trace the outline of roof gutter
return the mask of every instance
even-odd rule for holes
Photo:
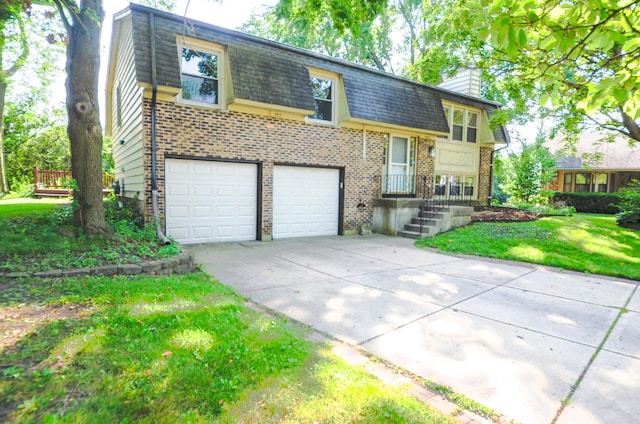
[[[157,151],[156,134],[156,112],[157,90],[156,48],[155,41],[156,36],[155,31],[155,16],[153,12],[149,13],[150,24],[151,69],[152,77],[151,119],[151,151],[152,179],[151,183],[152,195],[152,205],[157,235],[165,245],[169,245],[171,242],[164,234],[161,227],[158,206],[157,164],[156,151]]]

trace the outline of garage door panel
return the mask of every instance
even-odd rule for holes
[[[274,166],[273,228],[273,238],[279,238],[324,235],[334,235],[338,234],[339,214],[339,170],[335,169],[300,167]]]
[[[201,243],[221,241],[234,241],[255,240],[257,231],[257,165],[253,164],[187,160],[183,159],[167,159],[165,163],[166,217],[167,233],[182,243]]]
[[[234,207],[230,206],[219,206],[217,209],[217,216],[221,218],[226,218],[235,216],[234,215]]]
[[[194,208],[194,217],[197,218],[211,218],[213,215],[212,211],[213,213],[212,207],[208,206],[197,206],[195,207]]]
[[[211,196],[212,192],[212,188],[211,185],[198,184],[193,186],[193,194],[196,196]]]

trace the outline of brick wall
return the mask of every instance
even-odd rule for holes
[[[435,158],[429,156],[429,147],[435,147],[435,139],[421,137],[418,139],[417,152],[417,156],[416,175],[423,176],[428,179],[427,184],[427,189],[432,195],[432,191],[435,165]],[[420,186],[425,183],[422,181],[417,181],[418,190],[424,190],[425,188]]]
[[[490,188],[491,186],[491,153],[493,149],[493,146],[482,146],[480,149],[479,183],[478,192],[478,203],[481,205],[487,205],[491,194]]]
[[[159,210],[164,223],[164,167],[165,155],[179,155],[197,158],[226,159],[246,161],[260,161],[262,168],[262,234],[268,236],[272,234],[273,188],[272,184],[274,163],[334,167],[344,168],[344,232],[359,230],[365,224],[372,224],[372,200],[380,195],[379,177],[383,166],[384,134],[366,131],[366,159],[363,159],[363,131],[325,126],[234,112],[225,112],[189,107],[167,102],[158,102],[156,112],[157,168]],[[144,101],[145,191],[151,191],[151,147],[150,102]],[[147,195],[145,203],[145,216],[148,220],[152,215],[151,197]],[[358,208],[361,202],[365,206]]]
[[[366,151],[363,155],[363,130],[359,130],[307,124],[297,121],[266,117],[236,112],[224,112],[180,105],[170,102],[157,102],[156,121],[158,200],[161,222],[164,222],[165,199],[164,188],[164,166],[166,154],[197,158],[236,160],[262,163],[262,225],[261,232],[267,239],[272,233],[273,164],[288,164],[344,168],[344,197],[343,228],[345,232],[357,232],[366,224],[371,224],[373,217],[372,200],[380,197],[385,149],[385,133],[366,131]],[[435,139],[420,136],[417,140],[416,174],[433,177],[435,161],[428,153],[429,146],[435,146]],[[144,100],[144,148],[145,192],[151,193],[151,135],[150,100]],[[488,196],[489,167],[491,147],[482,147],[480,156],[479,202],[485,203]],[[150,220],[153,214],[151,198],[145,195],[144,211],[146,219]]]

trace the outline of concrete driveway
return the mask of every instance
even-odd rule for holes
[[[640,421],[640,295],[634,282],[565,272],[558,272],[518,264],[450,256],[414,248],[411,240],[377,235],[345,237],[329,237],[195,246],[188,248],[211,275],[258,303],[367,351],[411,372],[453,389],[521,423],[631,423]],[[571,400],[563,410],[561,401],[569,396]]]

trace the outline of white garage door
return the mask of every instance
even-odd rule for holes
[[[257,165],[252,164],[175,159],[166,159],[165,166],[166,219],[167,233],[177,241],[186,244],[214,242],[255,240],[257,231]]]
[[[273,178],[273,238],[279,238],[329,235],[338,235],[339,209],[339,170],[335,169],[282,166],[275,166]]]

